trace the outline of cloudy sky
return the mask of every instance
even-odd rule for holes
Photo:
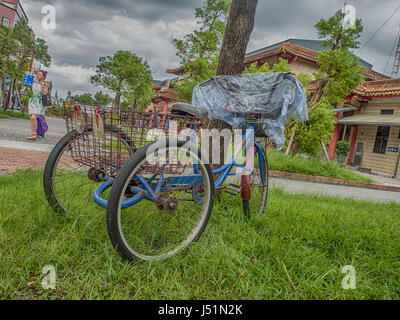
[[[99,89],[90,84],[89,78],[94,72],[99,57],[111,55],[119,50],[130,50],[146,59],[150,65],[155,79],[164,80],[172,77],[165,73],[165,69],[177,67],[179,63],[174,47],[170,43],[172,38],[180,38],[197,27],[194,18],[194,8],[202,5],[203,0],[21,0],[35,33],[47,41],[53,61],[48,79],[53,81],[54,85],[60,96],[64,96],[68,90],[72,90],[74,95],[83,92],[94,92]],[[344,0],[259,0],[255,25],[248,51],[252,51],[289,38],[318,39],[313,25],[321,18],[328,18],[344,5]],[[372,40],[358,52],[360,57],[373,64],[375,71],[391,73],[393,66],[393,59],[386,65],[400,27],[400,9]],[[364,32],[361,40],[364,45],[400,5],[400,0],[348,0],[347,3],[353,5],[357,11],[357,16],[363,20]],[[43,13],[42,8],[47,5],[53,5],[56,10],[56,30],[45,30],[42,26]]]

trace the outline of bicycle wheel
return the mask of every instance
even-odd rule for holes
[[[185,249],[192,243],[198,240],[207,225],[213,208],[215,187],[210,166],[203,163],[201,155],[197,147],[192,143],[181,141],[163,140],[144,147],[135,153],[125,164],[118,175],[110,193],[107,212],[107,226],[109,235],[113,245],[122,257],[130,261],[139,260],[147,261],[154,260],[165,260]],[[156,198],[152,201],[145,199],[126,209],[121,209],[122,201],[132,198],[133,194],[140,197],[139,189],[144,187],[145,180],[154,192]]]
[[[254,162],[254,171],[251,175],[242,177],[241,186],[241,194],[243,205],[243,210],[246,215],[263,214],[265,210],[268,194],[268,164],[266,155],[264,150],[259,151],[256,147],[255,149]]]
[[[44,193],[49,204],[54,211],[63,214],[75,214],[99,208],[93,200],[93,193],[102,182],[97,179],[98,172],[92,168],[80,165],[71,158],[68,135],[65,135],[54,147],[47,160],[44,171],[43,182]],[[130,141],[126,137],[121,139],[126,152],[129,153],[133,151]],[[109,135],[113,136],[114,141],[117,141],[119,133],[117,129],[111,129],[106,126],[106,130],[113,130]],[[80,139],[77,133],[75,138]],[[92,132],[91,127],[88,132]]]

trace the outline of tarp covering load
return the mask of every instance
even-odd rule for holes
[[[284,125],[295,116],[296,120],[308,121],[308,113],[305,89],[296,77],[290,73],[260,73],[256,74],[246,74],[230,76],[218,76],[211,79],[200,84],[194,88],[192,105],[204,107],[208,110],[208,117],[211,119],[217,119],[222,120],[229,124],[233,127],[242,129],[251,128],[251,122],[255,123],[255,136],[266,136],[272,139],[280,149],[285,145]]]

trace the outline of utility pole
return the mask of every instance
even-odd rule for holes
[[[393,79],[399,78],[400,64],[400,34],[399,37],[396,51],[394,65],[392,76]]]

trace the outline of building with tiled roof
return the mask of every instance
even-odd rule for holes
[[[350,143],[351,149],[348,159],[348,164],[355,166],[366,171],[375,171],[394,176],[400,176],[400,79],[394,80],[387,76],[373,70],[373,65],[360,58],[360,64],[364,69],[365,80],[347,99],[347,103],[342,106],[337,106],[338,122],[334,130],[329,147],[329,155],[332,160],[335,156],[337,142],[344,139]],[[318,70],[318,52],[329,49],[322,46],[323,41],[319,40],[295,39],[289,39],[246,54],[244,64],[247,67],[254,63],[260,66],[267,63],[271,66],[279,62],[279,58],[287,59],[294,74],[303,73],[313,76]],[[183,74],[183,67],[170,69],[166,72],[179,76]],[[312,91],[315,87],[315,82],[308,88]]]
[[[157,80],[153,80],[153,89],[155,90],[155,94],[151,97],[152,102],[150,106],[149,105],[149,110],[159,113],[163,113],[167,112],[170,106],[178,100],[178,94],[176,89],[171,85],[172,81],[171,80],[161,81]]]

